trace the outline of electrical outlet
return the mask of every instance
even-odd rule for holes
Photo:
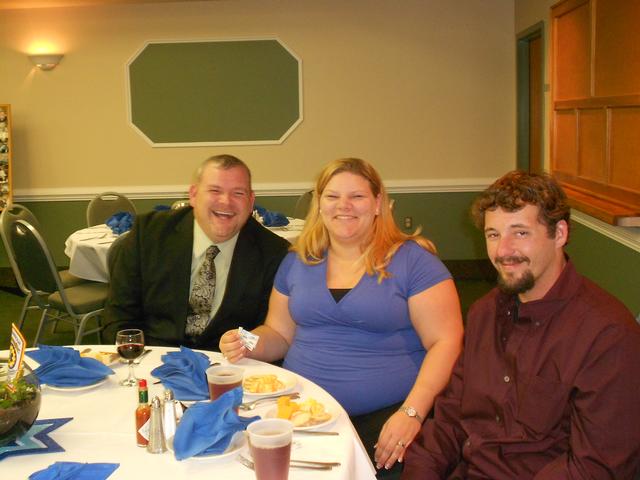
[[[412,217],[408,216],[406,217],[404,217],[404,227],[407,229],[411,229],[412,227]]]

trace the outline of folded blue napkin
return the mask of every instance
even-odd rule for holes
[[[209,358],[205,355],[199,352],[195,352],[187,347],[181,346],[179,351],[168,352],[161,357],[163,364],[151,371],[151,375],[161,380],[165,387],[173,390],[176,400],[204,400],[209,399],[209,392],[207,379],[205,371],[210,364]]]
[[[259,416],[249,417],[239,417],[235,409],[242,401],[243,392],[240,386],[223,394],[216,401],[199,402],[188,408],[182,417],[175,433],[173,444],[175,459],[181,460],[198,455],[213,455],[223,453],[228,447],[235,433],[246,429],[247,425],[260,418]]]
[[[65,387],[74,387],[91,385],[114,373],[112,369],[106,366],[97,360],[92,358],[81,357],[78,351],[69,347],[38,345],[38,350],[26,351],[27,355],[37,361],[41,365],[33,371],[42,383],[54,386]]]
[[[270,211],[261,206],[255,205],[254,209],[258,214],[261,218],[263,225],[269,227],[276,227],[285,226],[289,224],[288,218],[283,214],[278,212]]]
[[[131,229],[133,222],[133,215],[129,212],[122,212],[124,211],[113,214],[106,222],[105,221],[106,225],[110,227],[113,233],[119,235]]]
[[[43,470],[37,471],[29,476],[29,480],[69,480],[73,479],[82,480],[103,480],[109,477],[119,466],[119,464],[111,463],[87,463],[65,462],[56,462]]]

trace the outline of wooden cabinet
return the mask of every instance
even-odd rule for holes
[[[11,201],[12,197],[12,165],[11,120],[11,112],[10,105],[6,105],[0,104],[0,211],[4,209]]]
[[[640,24],[640,1],[618,0],[565,0],[554,5],[551,10],[552,34],[551,60],[552,76],[551,171],[566,190],[574,207],[614,225],[640,226],[640,44],[636,27]]]

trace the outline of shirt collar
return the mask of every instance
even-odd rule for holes
[[[499,291],[498,302],[506,308],[511,307],[519,308],[518,315],[520,319],[528,318],[543,323],[546,319],[551,318],[551,314],[564,305],[566,300],[574,296],[582,285],[582,277],[579,275],[570,259],[567,256],[567,262],[561,273],[555,283],[543,298],[529,302],[516,304],[516,296],[509,296]]]
[[[219,248],[220,252],[223,256],[227,256],[232,253],[236,245],[239,233],[238,233],[228,240],[218,243],[212,242],[199,225],[197,221],[194,221],[194,228],[193,257],[198,258],[204,254],[209,246],[215,245]]]

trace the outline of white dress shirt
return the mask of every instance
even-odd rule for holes
[[[205,254],[208,247],[215,244],[220,250],[214,261],[216,271],[216,286],[210,314],[209,318],[212,319],[221,305],[226,287],[228,275],[236,243],[237,243],[238,234],[225,242],[214,244],[199,226],[198,222],[194,220],[194,229],[192,253],[191,275],[190,282],[190,294],[195,280],[195,279],[205,259]]]

